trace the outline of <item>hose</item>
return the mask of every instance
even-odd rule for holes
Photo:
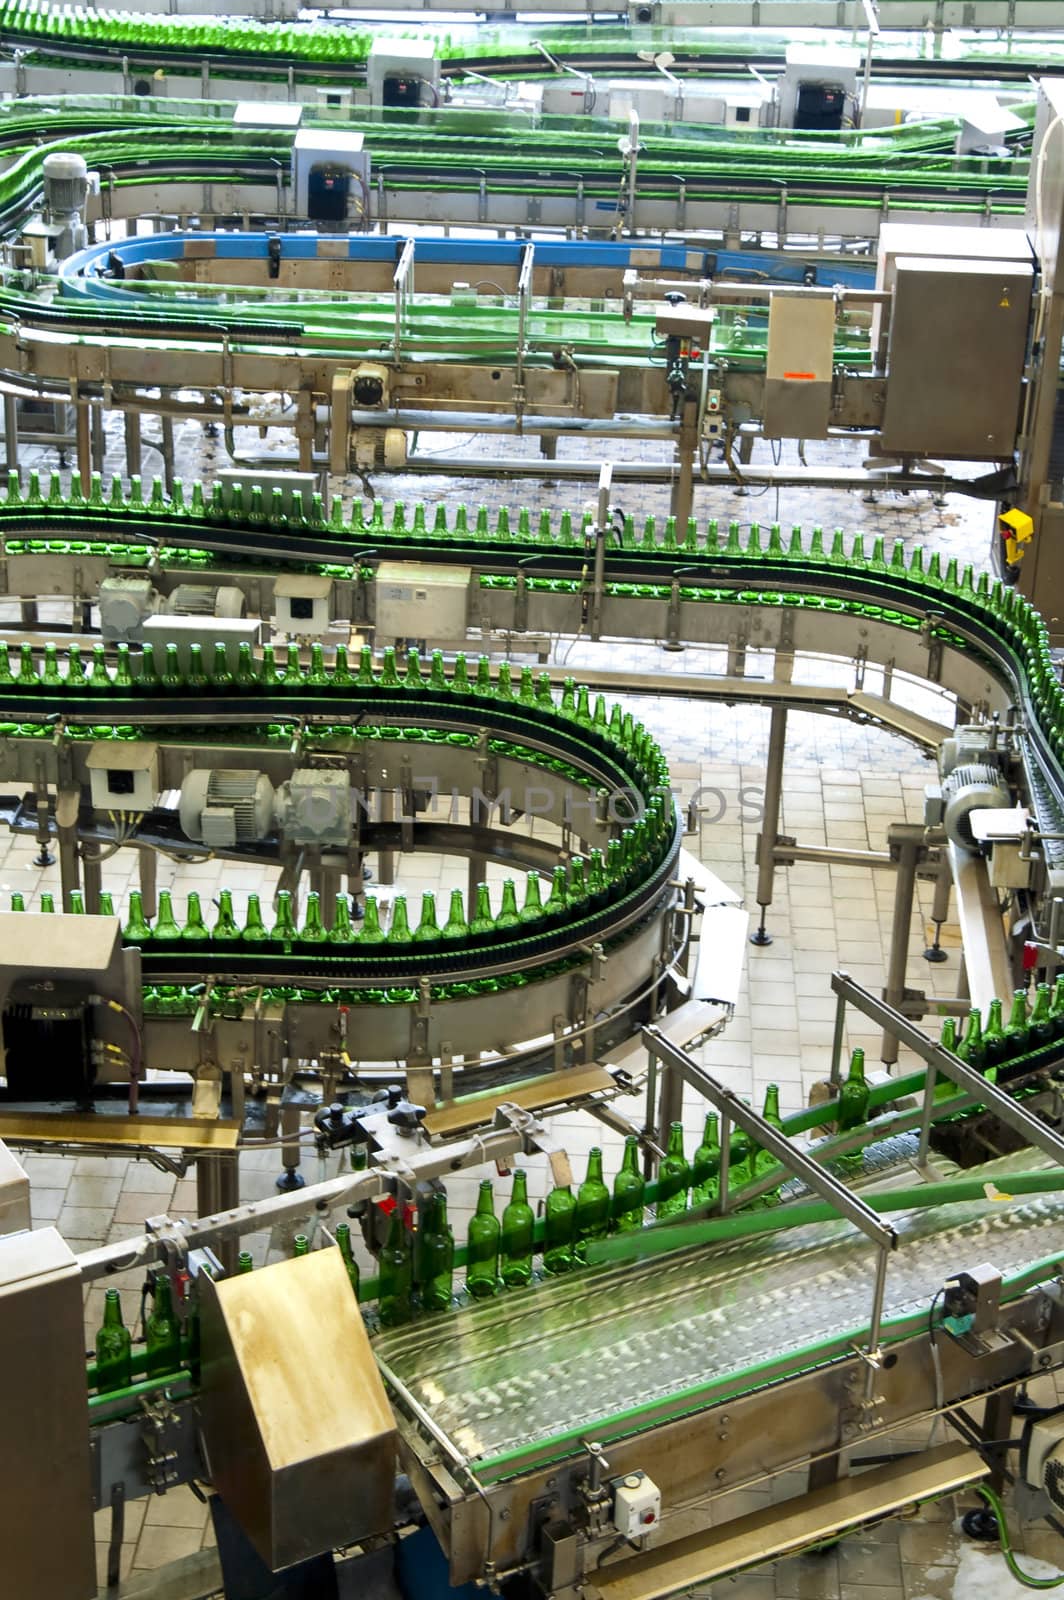
[[[1002,1553],[1010,1573],[1021,1585],[1034,1589],[1051,1589],[1064,1585],[1064,1573],[1048,1578],[1037,1578],[1024,1573],[1017,1564],[1012,1548],[1007,1526],[1004,1508],[998,1495],[986,1485],[977,1485],[977,1492],[985,1500],[996,1520]]]

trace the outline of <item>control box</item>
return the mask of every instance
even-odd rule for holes
[[[86,762],[90,780],[91,799],[94,809],[107,812],[146,813],[154,808],[158,792],[158,749],[155,744],[129,743],[102,741],[93,745]]]
[[[468,594],[472,578],[471,567],[401,562],[382,562],[377,569],[375,587],[377,639],[380,643],[399,638],[463,640],[467,629]]]
[[[661,1515],[661,1494],[656,1484],[644,1473],[639,1470],[614,1481],[614,1496],[613,1519],[618,1532],[625,1538],[633,1541],[645,1538],[657,1529]]]
[[[272,622],[275,629],[291,637],[322,637],[329,627],[332,580],[325,575],[311,574],[284,574],[274,583],[274,601]]]
[[[368,216],[370,201],[370,155],[363,147],[363,133],[322,127],[311,127],[298,130],[292,148],[292,183],[297,217],[346,227],[349,222],[360,223]]]
[[[371,46],[367,64],[367,83],[371,104],[375,107],[398,109],[415,109],[439,104],[440,63],[436,58],[434,40],[378,38]]]

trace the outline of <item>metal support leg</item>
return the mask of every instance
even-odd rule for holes
[[[149,920],[155,917],[157,909],[157,861],[154,851],[149,848],[142,848],[139,853],[139,880],[144,915]]]
[[[382,887],[394,884],[395,878],[395,851],[382,849],[378,853],[378,863],[377,868],[378,882]],[[394,791],[388,790],[382,793],[380,811],[382,821],[387,823],[395,820],[396,806],[396,799]]]
[[[17,401],[15,395],[5,395],[4,400],[4,418],[5,462],[7,471],[18,471],[18,446]]]
[[[90,915],[99,914],[100,896],[102,885],[102,872],[100,864],[94,853],[82,858],[83,887],[85,910]]]
[[[164,414],[160,419],[161,425],[161,433],[164,487],[168,496],[172,496],[173,492],[175,475],[174,437],[174,423],[173,418]]]
[[[28,629],[36,628],[39,623],[39,614],[38,605],[35,600],[22,600],[20,604],[20,622],[23,628]]]
[[[942,949],[940,944],[941,928],[948,916],[952,881],[950,861],[948,851],[944,849],[940,851],[938,873],[935,886],[931,915],[935,930],[932,944],[924,950],[924,959],[931,963],[942,963],[948,959],[948,953]]]
[[[684,1083],[680,1074],[670,1069],[667,1063],[660,1063],[660,1091],[657,1124],[657,1142],[662,1150],[667,1148],[670,1125],[674,1122],[682,1121],[684,1089]]]
[[[313,398],[310,390],[301,390],[297,398],[297,416],[296,427],[300,472],[313,472],[314,425]]]
[[[103,473],[106,451],[106,441],[103,420],[103,411],[101,405],[93,404],[90,409],[91,454],[93,472]]]
[[[65,789],[60,791],[57,797],[56,814],[56,825],[60,874],[60,889],[61,903],[64,909],[69,910],[71,893],[80,888],[80,861],[78,851],[77,820],[80,795],[78,791]]]
[[[1016,1396],[1016,1388],[1008,1388],[991,1395],[986,1401],[983,1426],[983,1438],[989,1441],[1009,1440],[1011,1433]],[[988,1445],[984,1450],[991,1468],[990,1487],[998,1494],[1003,1493],[1006,1483],[1007,1452],[1005,1447]]]
[[[679,460],[679,473],[673,485],[670,508],[671,515],[675,517],[681,540],[686,534],[686,524],[691,514],[693,502],[694,469],[697,446],[697,411],[693,402],[685,402],[683,410],[679,434],[676,447]]]
[[[125,443],[127,476],[140,475],[142,464],[141,421],[139,412],[130,410],[125,413]]]
[[[760,911],[760,921],[757,929],[750,937],[750,942],[757,946],[767,946],[773,942],[765,927],[766,911],[772,900],[775,865],[775,849],[779,832],[787,722],[787,708],[776,706],[771,712],[764,808],[761,832],[758,839],[757,852],[758,877],[757,900]]]
[[[221,1211],[232,1209],[239,1204],[239,1157],[236,1151],[226,1151],[221,1153],[201,1156],[196,1162],[197,1210],[200,1217],[212,1216]],[[218,1241],[212,1247],[218,1255],[226,1272],[230,1274],[235,1273],[240,1244],[239,1238],[232,1236]]]
[[[905,997],[905,981],[916,878],[917,862],[922,847],[914,840],[903,840],[897,843],[898,859],[887,980],[883,997],[888,1005],[899,1009]],[[898,1058],[898,1039],[884,1030],[882,1052],[882,1061],[889,1066],[894,1065]]]
[[[39,766],[35,786],[36,816],[36,837],[39,848],[38,853],[34,860],[34,865],[42,868],[54,865],[56,858],[49,848],[50,840],[50,805],[48,789],[43,773],[43,769]],[[73,862],[74,886],[77,887],[76,831],[73,831]],[[71,822],[71,828],[76,828],[76,809]]]
[[[92,462],[91,457],[91,427],[90,408],[87,403],[81,401],[76,407],[76,434],[77,466],[82,494],[87,498],[91,491]]]

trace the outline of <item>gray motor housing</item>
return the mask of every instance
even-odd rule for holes
[[[967,763],[955,767],[943,781],[941,788],[944,806],[943,821],[947,835],[956,844],[970,850],[978,848],[970,824],[970,815],[974,810],[1004,808],[1012,806],[1012,796],[1006,780],[996,767],[981,763]]]

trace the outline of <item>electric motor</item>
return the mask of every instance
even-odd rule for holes
[[[955,843],[967,849],[976,847],[969,819],[973,810],[1006,808],[1012,805],[1012,797],[1007,783],[999,770],[989,764],[969,763],[956,766],[942,782],[942,795],[944,806],[943,821],[948,837]]]

